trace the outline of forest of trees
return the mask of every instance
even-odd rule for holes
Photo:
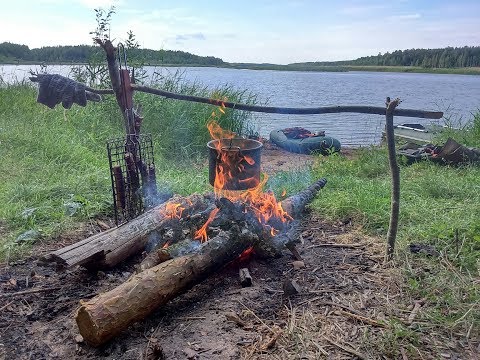
[[[6,42],[0,44],[0,63],[14,63],[18,62],[39,63],[54,63],[58,64],[69,63],[87,63],[88,61],[99,48],[98,47],[85,45],[44,47],[31,49],[27,46]],[[129,54],[132,58],[141,59],[144,63],[149,64],[195,65],[216,66],[224,63],[222,59],[210,56],[200,56],[181,51],[138,49],[131,49]]]
[[[474,47],[464,46],[466,47],[451,47],[436,49],[419,49],[397,50],[391,53],[388,52],[382,55],[380,52],[377,56],[372,56],[362,57],[355,60],[328,62],[311,62],[302,64],[316,65],[323,66],[334,65],[338,66],[345,65],[372,66],[414,66],[428,68],[446,68],[469,67],[480,67],[480,46]]]
[[[420,49],[398,50],[374,56],[361,57],[355,60],[328,62],[315,62],[297,63],[291,65],[330,66],[413,66],[427,68],[449,68],[480,67],[480,46],[474,47],[451,47],[436,49]],[[0,63],[14,63],[18,62],[39,63],[87,63],[94,53],[99,51],[98,47],[85,45],[45,47],[31,49],[25,45],[4,42],[0,44]],[[132,48],[129,52],[130,58],[141,59],[144,64],[161,65],[159,64],[184,65],[221,66],[228,65],[222,59],[211,56],[200,56],[181,51]]]

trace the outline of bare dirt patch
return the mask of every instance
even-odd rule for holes
[[[353,245],[337,246],[331,245],[337,236],[347,234],[351,229],[351,225],[323,223],[320,219],[310,216],[304,220],[303,243],[299,249],[305,264],[296,269],[292,265],[295,259],[286,252],[282,258],[270,260],[252,259],[247,263],[231,264],[204,282],[158,311],[151,318],[132,326],[119,337],[99,349],[93,349],[80,341],[73,316],[79,300],[88,298],[117,286],[128,278],[134,270],[135,259],[110,271],[90,272],[80,268],[59,272],[52,268],[39,266],[36,255],[3,267],[0,274],[2,290],[0,322],[1,343],[5,356],[21,359],[80,358],[137,359],[153,353],[152,345],[161,345],[167,358],[238,359],[245,355],[253,358],[278,352],[276,342],[281,343],[286,335],[288,324],[291,320],[288,309],[299,306],[321,306],[334,301],[343,293],[357,293],[358,289],[365,290],[375,286],[370,283],[375,280],[381,254],[365,253],[366,242],[354,236],[344,237],[350,241],[355,241]],[[238,278],[238,271],[240,266],[248,266],[254,280],[253,287],[241,288]],[[296,280],[301,289],[299,294],[288,296],[284,293],[285,283]],[[359,275],[368,277],[370,282],[358,279]]]
[[[265,142],[262,154],[262,170],[269,174],[273,174],[278,171],[289,171],[307,167],[314,163],[314,157],[310,155],[290,153],[269,142]]]

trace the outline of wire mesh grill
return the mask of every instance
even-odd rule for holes
[[[144,134],[137,137],[121,138],[114,139],[107,142],[107,148],[111,178],[115,220],[117,225],[127,222],[136,217],[152,206],[157,193],[153,147],[151,134]]]

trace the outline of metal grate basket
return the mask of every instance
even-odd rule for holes
[[[157,190],[151,133],[129,138],[119,138],[107,141],[107,148],[111,178],[115,220],[117,225],[127,222],[136,217],[152,206],[157,195]]]

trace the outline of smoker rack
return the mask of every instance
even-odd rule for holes
[[[157,195],[157,190],[154,159],[153,152],[153,146],[151,134],[142,134],[132,139],[129,137],[125,137],[113,139],[107,142],[107,149],[111,179],[115,220],[117,226],[134,218],[153,206]]]

